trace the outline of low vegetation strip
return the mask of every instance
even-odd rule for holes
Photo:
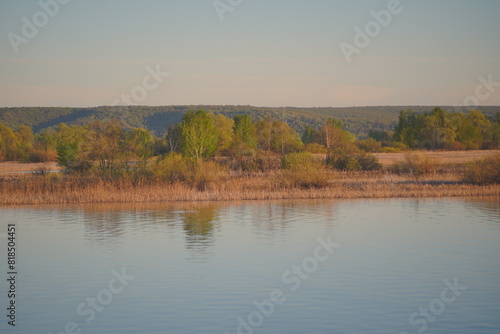
[[[300,182],[287,180],[283,182],[284,173],[278,171],[267,173],[247,173],[240,175],[224,175],[216,180],[196,179],[172,182],[118,178],[119,179],[60,175],[32,175],[28,177],[14,177],[0,179],[0,205],[111,203],[135,203],[158,202],[260,200],[279,199],[322,199],[385,198],[491,196],[500,196],[500,184],[480,184],[463,182],[460,175],[453,172],[443,172],[426,175],[417,180],[410,174],[399,175],[387,172],[336,172],[328,171],[320,177],[321,184],[310,183],[311,175],[306,177],[309,183],[304,184]]]
[[[470,151],[423,151],[420,153],[424,153],[430,157],[438,160],[441,165],[453,167],[454,166],[464,166],[480,159],[496,155],[498,154],[498,150],[474,150]],[[396,162],[403,161],[408,152],[398,152],[396,153],[375,153],[373,154],[385,168],[391,166]]]

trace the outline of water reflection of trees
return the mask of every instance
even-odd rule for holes
[[[108,244],[113,241],[115,241],[126,232],[126,224],[123,223],[125,213],[116,211],[94,211],[84,210],[83,213],[86,238],[101,244]]]
[[[208,248],[214,244],[214,230],[221,205],[202,203],[169,203],[165,204],[150,204],[136,205],[116,204],[96,205],[71,208],[71,217],[79,222],[78,216],[82,217],[85,229],[85,238],[95,243],[109,247],[111,243],[116,242],[131,229],[143,232],[161,232],[173,238],[178,238],[180,232],[185,238],[186,249],[191,250],[193,256],[206,252]],[[61,212],[69,209],[60,208]]]
[[[291,201],[265,202],[255,204],[249,207],[250,213],[250,219],[252,223],[254,233],[258,236],[260,242],[269,243],[273,243],[286,237],[291,229],[298,225],[311,224],[319,224],[324,225],[327,230],[329,230],[334,219],[338,204],[330,201],[316,200],[299,201],[289,200]]]
[[[198,207],[181,213],[181,220],[182,220],[186,238],[186,249],[202,253],[206,252],[207,248],[214,244],[214,223],[218,214],[218,208],[212,205]]]
[[[177,240],[184,238],[185,247],[191,259],[204,259],[217,240],[217,231],[221,224],[248,226],[256,237],[259,243],[271,244],[286,239],[289,233],[294,227],[306,224],[324,225],[326,230],[330,229],[338,208],[338,202],[319,201],[277,201],[217,203],[172,203],[138,204],[108,204],[62,208],[58,210],[68,215],[68,220],[79,224],[83,221],[85,228],[85,238],[104,247],[111,248],[129,233],[140,235],[148,235],[152,233],[159,233],[167,239]]]

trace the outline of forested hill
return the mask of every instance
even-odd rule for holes
[[[301,133],[307,124],[317,128],[323,125],[328,118],[332,117],[344,122],[344,129],[353,133],[360,137],[365,137],[369,130],[392,130],[398,119],[399,111],[411,109],[416,113],[430,111],[435,107],[427,106],[390,106],[335,108],[301,108],[289,107],[279,108],[244,106],[237,106],[194,105],[190,106],[165,106],[151,107],[145,106],[78,108],[37,107],[7,108],[0,108],[0,123],[16,128],[23,124],[31,127],[36,133],[62,123],[82,125],[93,120],[102,120],[119,119],[125,127],[144,127],[156,135],[163,135],[168,126],[181,121],[185,111],[202,109],[216,114],[220,113],[230,117],[247,113],[255,120],[266,118],[281,120],[285,121],[296,130]],[[500,111],[500,107],[476,107],[488,117],[491,117]],[[441,107],[450,112],[455,111],[455,107]],[[460,111],[468,111],[464,109]]]

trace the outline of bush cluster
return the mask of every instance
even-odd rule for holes
[[[403,161],[395,162],[392,167],[392,172],[399,174],[409,174],[413,176],[418,181],[422,176],[433,173],[437,171],[438,164],[437,160],[424,153],[415,153],[411,152],[406,154]]]
[[[480,160],[470,164],[465,170],[463,180],[466,182],[480,184],[496,184],[500,183],[500,154]]]
[[[199,190],[208,190],[212,184],[222,181],[228,176],[228,170],[224,166],[213,161],[205,161],[201,159],[196,160],[187,158],[177,153],[171,153],[157,160],[151,167],[151,173],[156,180],[172,183],[182,182]]]
[[[310,152],[298,152],[296,153],[290,153],[284,156],[282,160],[282,165],[283,169],[279,177],[281,184],[290,187],[315,188],[322,188],[327,186],[330,181],[332,174],[327,169],[324,163],[320,159],[315,157]]]
[[[351,143],[346,143],[348,144],[338,146],[331,150],[327,157],[327,164],[338,170],[349,171],[369,171],[380,170],[382,166],[376,157],[361,150]]]

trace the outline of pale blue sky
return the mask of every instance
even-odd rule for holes
[[[160,69],[170,74],[138,104],[152,105],[201,104],[247,104],[261,106],[451,105],[463,103],[466,98],[474,95],[481,76],[500,83],[500,0],[401,0],[402,12],[392,17],[392,21],[348,64],[339,45],[344,42],[354,45],[355,27],[363,28],[374,19],[369,12],[385,9],[391,0],[244,0],[230,12],[224,13],[224,21],[220,20],[211,0],[73,0],[59,8],[59,12],[23,44],[18,45],[19,53],[15,52],[9,37],[10,32],[22,37],[23,17],[31,21],[42,10],[37,0],[0,0],[0,106],[90,106],[109,105],[123,94],[130,94],[135,87],[143,84],[147,66]],[[484,105],[500,105],[500,86],[492,89],[481,88],[479,102]],[[49,3],[57,0],[41,0]]]

